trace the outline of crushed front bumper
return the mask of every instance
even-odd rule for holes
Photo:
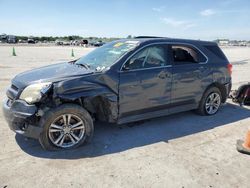
[[[2,107],[4,116],[8,124],[10,129],[19,134],[23,135],[27,137],[35,138],[39,138],[40,135],[42,131],[42,128],[37,125],[33,125],[31,124],[31,120],[35,115],[37,111],[37,107],[34,105],[30,105],[28,104],[24,101],[20,100],[16,100],[13,102],[8,99],[3,101],[3,105]]]

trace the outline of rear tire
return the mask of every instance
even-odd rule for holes
[[[217,113],[221,105],[222,98],[221,93],[219,89],[215,87],[210,87],[212,88],[207,89],[203,95],[203,96],[200,102],[199,106],[197,110],[197,113],[204,116],[207,115],[213,115]]]
[[[43,127],[43,131],[40,136],[39,141],[43,148],[47,150],[70,149],[78,147],[81,145],[90,141],[93,135],[94,131],[93,121],[89,113],[79,105],[71,104],[64,104],[46,112],[42,117],[39,125]]]

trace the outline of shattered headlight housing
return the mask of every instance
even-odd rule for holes
[[[52,84],[51,82],[45,82],[43,83],[39,83],[30,85],[25,88],[22,92],[19,98],[27,102],[27,103],[32,104],[38,102],[39,102],[42,97],[43,93],[44,94],[51,88]]]

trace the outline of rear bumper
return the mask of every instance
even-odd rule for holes
[[[4,100],[2,108],[3,108],[3,112],[5,119],[7,122],[10,129],[17,133],[27,137],[35,138],[39,138],[40,135],[42,131],[42,128],[37,125],[31,125],[32,119],[37,111],[37,107],[34,105],[30,105],[25,102],[21,100],[17,100],[15,101],[11,104],[10,100]]]
[[[227,96],[228,97],[230,93],[232,87],[232,83],[231,82],[227,84],[225,84],[225,85]]]
[[[223,98],[222,102],[225,103],[230,94],[232,86],[232,85],[231,81],[230,83],[224,84],[225,88],[225,93],[223,94]]]

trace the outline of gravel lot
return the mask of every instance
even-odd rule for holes
[[[250,167],[250,155],[244,155],[237,152],[235,148],[236,139],[243,139],[250,124],[250,108],[243,108],[228,101],[216,115],[211,117],[203,117],[190,112],[181,113],[165,117],[153,119],[142,124],[136,124],[132,126],[117,126],[105,124],[97,124],[94,138],[91,144],[72,151],[50,152],[44,151],[36,140],[27,139],[13,133],[8,127],[0,109],[0,187],[131,187],[180,187],[224,187],[249,187]],[[0,46],[0,106],[5,95],[5,89],[10,85],[10,80],[18,73],[34,68],[71,59],[71,47],[42,46],[16,46],[17,57],[12,56],[12,46]],[[233,88],[246,81],[250,81],[250,48],[244,47],[222,48],[228,58],[233,64]],[[87,48],[73,47],[76,57],[82,56],[93,49]]]

